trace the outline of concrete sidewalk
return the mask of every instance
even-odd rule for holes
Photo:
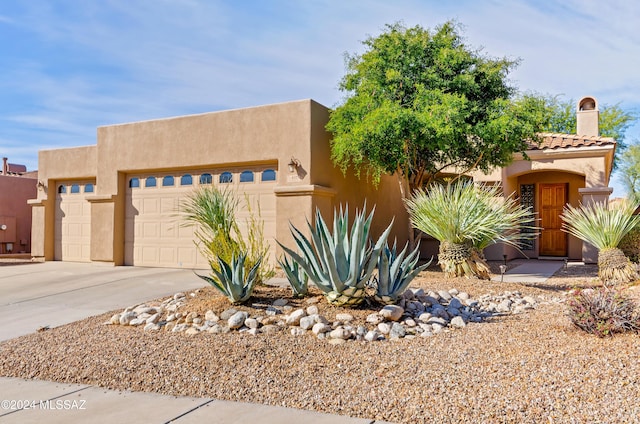
[[[154,424],[170,423],[181,424],[195,424],[199,423],[228,424],[254,423],[269,424],[292,423],[319,424],[367,424],[383,422],[273,406],[216,400],[205,398],[175,397],[149,393],[119,392],[83,385],[68,384],[0,377],[0,424],[38,424],[42,423],[53,424],[58,423],[73,424],[77,423],[108,424],[128,421],[133,419],[139,422]]]
[[[32,333],[38,328],[46,325],[53,327],[154,299],[202,287],[206,284],[190,270],[130,267],[113,267],[63,262],[47,262],[0,266],[0,341]],[[112,423],[132,419],[147,423],[166,423],[193,424],[202,422],[222,424],[261,423],[270,424],[295,422],[317,424],[359,423],[369,424],[375,421],[265,405],[215,400],[207,398],[175,397],[149,393],[111,391],[90,386],[0,377],[0,423]]]
[[[564,263],[563,261],[545,260],[527,260],[527,261],[507,271],[502,278],[501,275],[493,276],[492,281],[501,281],[512,283],[543,283],[562,267]]]

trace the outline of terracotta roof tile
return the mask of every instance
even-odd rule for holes
[[[532,142],[528,142],[529,150],[544,150],[551,149],[553,150],[567,148],[572,148],[588,146],[596,146],[615,145],[616,141],[610,137],[582,136],[566,134],[550,133],[541,133],[541,142],[538,144]]]

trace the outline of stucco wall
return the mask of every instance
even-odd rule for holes
[[[4,230],[0,230],[0,253],[5,253],[5,243],[13,243],[13,253],[27,252],[31,252],[31,232],[32,218],[31,209],[27,201],[36,197],[37,187],[36,189],[37,179],[8,175],[0,175],[0,225],[5,225],[8,227]]]
[[[43,192],[33,204],[34,229],[38,242],[37,254],[48,259],[53,257],[55,188],[60,181],[94,177],[96,181],[96,193],[88,198],[91,205],[91,260],[123,264],[124,235],[125,183],[127,174],[188,169],[204,169],[277,163],[276,208],[276,230],[278,240],[290,244],[289,222],[303,229],[307,218],[313,221],[314,210],[318,207],[329,222],[332,218],[333,208],[346,203],[350,209],[361,208],[366,198],[369,209],[377,204],[376,217],[372,227],[374,237],[379,235],[395,216],[395,228],[400,243],[407,239],[408,218],[403,206],[395,177],[385,177],[377,187],[349,173],[346,177],[330,162],[330,134],[324,129],[329,117],[329,109],[311,100],[303,100],[289,103],[100,127],[97,131],[97,146],[41,151],[39,157],[42,178],[53,193]],[[291,173],[288,164],[294,157],[300,166]]]

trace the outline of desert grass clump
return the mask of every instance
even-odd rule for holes
[[[606,203],[598,202],[592,204],[575,207],[567,204],[562,215],[563,223],[563,230],[576,237],[591,244],[599,249],[598,258],[598,275],[604,285],[624,284],[636,280],[638,275],[635,265],[627,258],[622,250],[618,247],[625,235],[640,225],[640,216],[633,214],[637,206],[626,201],[609,207]]]
[[[582,330],[599,337],[612,336],[617,333],[628,332],[640,332],[640,310],[634,300],[626,295],[622,290],[615,288],[599,287],[601,288],[575,290],[567,301],[568,315],[574,325]]]
[[[482,186],[460,181],[454,184],[433,184],[428,191],[419,190],[406,202],[413,226],[440,241],[439,263],[446,276],[451,277],[463,276],[489,279],[490,271],[482,251],[491,244],[501,242],[518,247],[522,239],[536,237],[536,231],[520,232],[522,228],[537,229],[532,225],[534,218],[531,212],[521,207],[517,200],[512,197],[504,197],[499,186]]]

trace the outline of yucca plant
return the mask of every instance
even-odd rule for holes
[[[433,184],[427,192],[419,190],[406,203],[409,211],[412,224],[418,229],[440,241],[438,261],[446,276],[453,277],[462,275],[484,279],[490,279],[490,270],[481,250],[493,243],[501,242],[518,247],[520,241],[537,236],[535,232],[518,232],[524,228],[538,230],[530,223],[534,221],[531,212],[525,209],[512,197],[503,198],[500,187],[494,186],[488,187],[460,181],[451,185]]]
[[[338,306],[354,306],[360,304],[365,296],[365,285],[371,277],[377,263],[378,257],[386,241],[392,226],[390,224],[372,248],[369,234],[374,212],[372,211],[365,219],[366,209],[366,204],[361,213],[356,210],[356,215],[350,232],[348,226],[348,212],[340,207],[340,213],[334,212],[333,233],[329,230],[318,209],[315,216],[315,227],[306,221],[311,234],[311,241],[306,237],[294,225],[290,226],[293,237],[300,253],[293,250],[279,243],[285,252],[302,267],[311,280],[324,294],[329,303]]]
[[[286,255],[282,260],[277,260],[283,270],[292,289],[294,296],[299,297],[306,295],[308,291],[308,276],[304,270],[297,261],[293,260],[290,261]]]
[[[208,282],[222,294],[228,298],[232,304],[237,304],[242,303],[249,299],[258,280],[258,272],[261,262],[261,258],[246,272],[245,267],[246,255],[241,254],[236,257],[234,254],[230,263],[219,257],[217,258],[218,268],[211,268],[215,278],[195,273],[199,277]]]
[[[269,246],[265,241],[263,234],[263,221],[254,212],[246,195],[245,199],[249,215],[247,222],[247,242],[242,235],[236,218],[236,214],[239,204],[237,197],[229,190],[220,190],[214,186],[205,186],[191,193],[181,204],[182,218],[186,221],[183,225],[188,226],[192,225],[196,227],[195,234],[197,239],[196,244],[202,254],[208,261],[213,270],[222,271],[218,259],[222,258],[225,263],[231,263],[233,258],[242,254],[246,256],[244,261],[246,273],[257,263],[261,264],[258,271],[258,280],[262,281],[273,276],[273,267],[263,261],[268,254]]]
[[[624,236],[640,224],[640,216],[633,214],[637,205],[625,201],[609,208],[604,202],[596,202],[592,204],[575,207],[567,205],[562,213],[563,225],[563,230],[576,237],[594,246],[599,249],[598,258],[598,275],[605,285],[610,284],[622,284],[633,281],[639,277],[636,268],[618,247]]]
[[[417,275],[431,264],[431,260],[425,264],[416,267],[419,257],[419,245],[412,251],[408,253],[408,242],[398,255],[395,241],[393,247],[390,249],[387,243],[381,253],[378,260],[378,271],[376,292],[374,298],[378,301],[385,304],[393,304],[397,303],[399,297],[406,289],[410,283]]]

